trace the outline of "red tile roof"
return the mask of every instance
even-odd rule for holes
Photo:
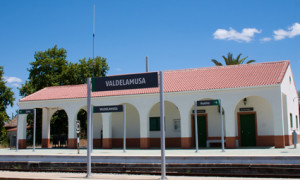
[[[8,129],[8,128],[12,128],[17,127],[17,117],[15,117],[12,119],[3,126]]]
[[[258,63],[238,65],[222,66],[178,70],[164,71],[164,92],[170,92],[191,91],[204,90],[221,89],[247,87],[264,86],[280,84],[289,65],[289,61],[279,61],[277,62]],[[87,88],[85,83],[80,85],[57,86],[51,87],[47,87],[21,99],[20,102],[29,101],[62,99],[87,98]],[[119,90],[115,91],[93,92],[91,97],[116,96],[124,95],[145,94],[158,93],[160,88],[147,88],[144,89]]]
[[[9,132],[17,131],[17,127],[9,129],[6,130]],[[29,127],[31,126],[26,126],[27,129],[31,128]]]
[[[7,131],[11,132],[12,131],[16,131],[17,129],[17,116],[15,116],[15,117],[5,124],[4,126],[7,130]],[[31,127],[27,125],[27,129]]]

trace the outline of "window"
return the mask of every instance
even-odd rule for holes
[[[181,128],[180,123],[180,119],[174,119],[174,130],[176,131],[180,131]]]
[[[296,114],[296,128],[299,128],[299,124],[298,117]]]
[[[150,131],[160,131],[160,117],[150,117],[150,121],[149,119],[150,125]]]
[[[290,113],[290,127],[293,128],[293,120],[292,113]]]

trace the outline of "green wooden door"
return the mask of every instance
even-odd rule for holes
[[[256,146],[256,134],[255,119],[255,115],[253,114],[241,114],[240,117],[241,141],[241,146]]]
[[[197,120],[198,132],[198,143],[199,147],[206,147],[207,136],[206,121],[206,116],[197,116]]]

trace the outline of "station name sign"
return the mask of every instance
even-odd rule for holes
[[[93,112],[96,113],[101,113],[116,112],[123,112],[123,106],[121,105],[114,105],[112,106],[94,106]]]
[[[248,107],[244,108],[240,108],[240,111],[254,111],[254,108],[252,107]]]
[[[32,109],[20,109],[19,112],[19,114],[33,114],[34,112],[34,110]]]
[[[197,106],[210,106],[219,105],[219,100],[206,100],[202,101],[197,101]]]
[[[197,110],[197,113],[206,113],[206,110],[202,109],[204,110]],[[193,109],[192,111],[193,115],[195,112]]]
[[[158,73],[156,72],[149,72],[151,73],[132,74],[126,75],[114,76],[102,77],[92,78],[92,90],[93,92],[100,91],[121,90],[128,89],[136,89],[145,88],[158,87]]]

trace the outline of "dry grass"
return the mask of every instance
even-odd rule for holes
[[[0,149],[7,148],[8,148],[8,145],[4,145],[0,144]]]
[[[80,139],[79,144],[80,147],[84,146],[82,147],[87,147],[87,139]]]

